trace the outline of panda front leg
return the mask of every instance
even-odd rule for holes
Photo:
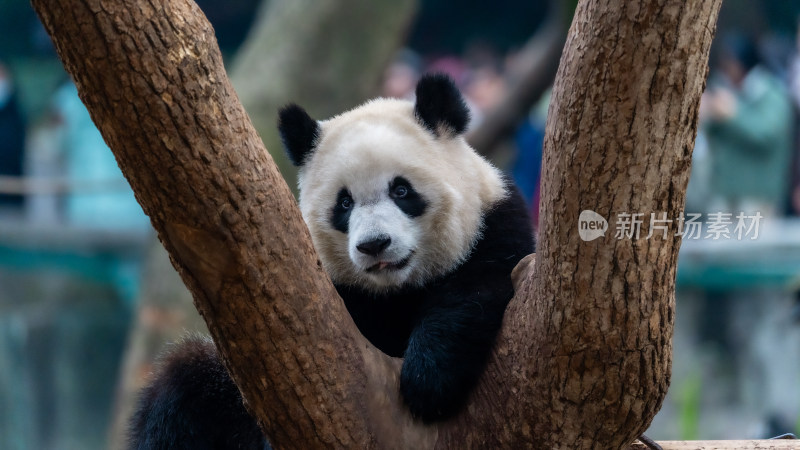
[[[462,299],[458,305],[445,305],[432,308],[426,312],[411,333],[401,372],[400,387],[401,394],[412,415],[426,423],[443,420],[452,417],[461,409],[484,369],[501,323],[505,304],[490,306],[476,299]]]

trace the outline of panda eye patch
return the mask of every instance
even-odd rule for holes
[[[354,205],[354,201],[350,193],[346,188],[341,188],[337,195],[336,201],[332,210],[331,221],[333,228],[344,233],[348,233],[350,214]]]
[[[389,186],[389,195],[397,206],[407,215],[412,218],[420,216],[426,211],[427,203],[423,197],[414,189],[409,181],[403,177],[398,176],[393,179]]]

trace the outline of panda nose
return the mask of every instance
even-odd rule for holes
[[[391,244],[391,239],[388,237],[379,237],[374,239],[367,241],[361,243],[356,246],[357,250],[365,254],[372,256],[376,256]]]

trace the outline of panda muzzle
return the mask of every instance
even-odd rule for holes
[[[366,273],[372,273],[385,270],[399,270],[405,267],[409,262],[413,253],[412,251],[408,256],[397,262],[392,262],[382,261],[375,264],[366,269]]]

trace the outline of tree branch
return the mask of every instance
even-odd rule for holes
[[[634,2],[580,1],[570,29],[553,90],[544,144],[537,264],[506,311],[504,327],[488,375],[502,389],[495,400],[505,417],[527,419],[504,424],[508,434],[503,442],[533,442],[534,448],[622,448],[645,430],[660,407],[669,383],[673,332],[675,269],[681,239],[673,235],[644,239],[651,212],[676,219],[683,209],[697,122],[698,104],[705,84],[708,54],[721,1],[669,0]],[[614,224],[614,217],[623,212],[645,214],[644,232],[641,239],[615,239],[613,229],[603,238],[584,243],[577,234],[578,216],[582,210],[593,210]],[[495,411],[493,425],[473,424],[483,433],[499,428],[501,419]]]
[[[549,15],[547,20],[520,51],[518,69],[512,74],[509,88],[501,102],[491,111],[486,116],[477,127],[469,132],[467,139],[471,146],[484,156],[491,157],[496,151],[502,140],[510,136],[528,114],[531,109],[551,85],[555,76],[566,33],[565,24],[568,19],[565,12],[567,3],[562,0],[550,1]]]

